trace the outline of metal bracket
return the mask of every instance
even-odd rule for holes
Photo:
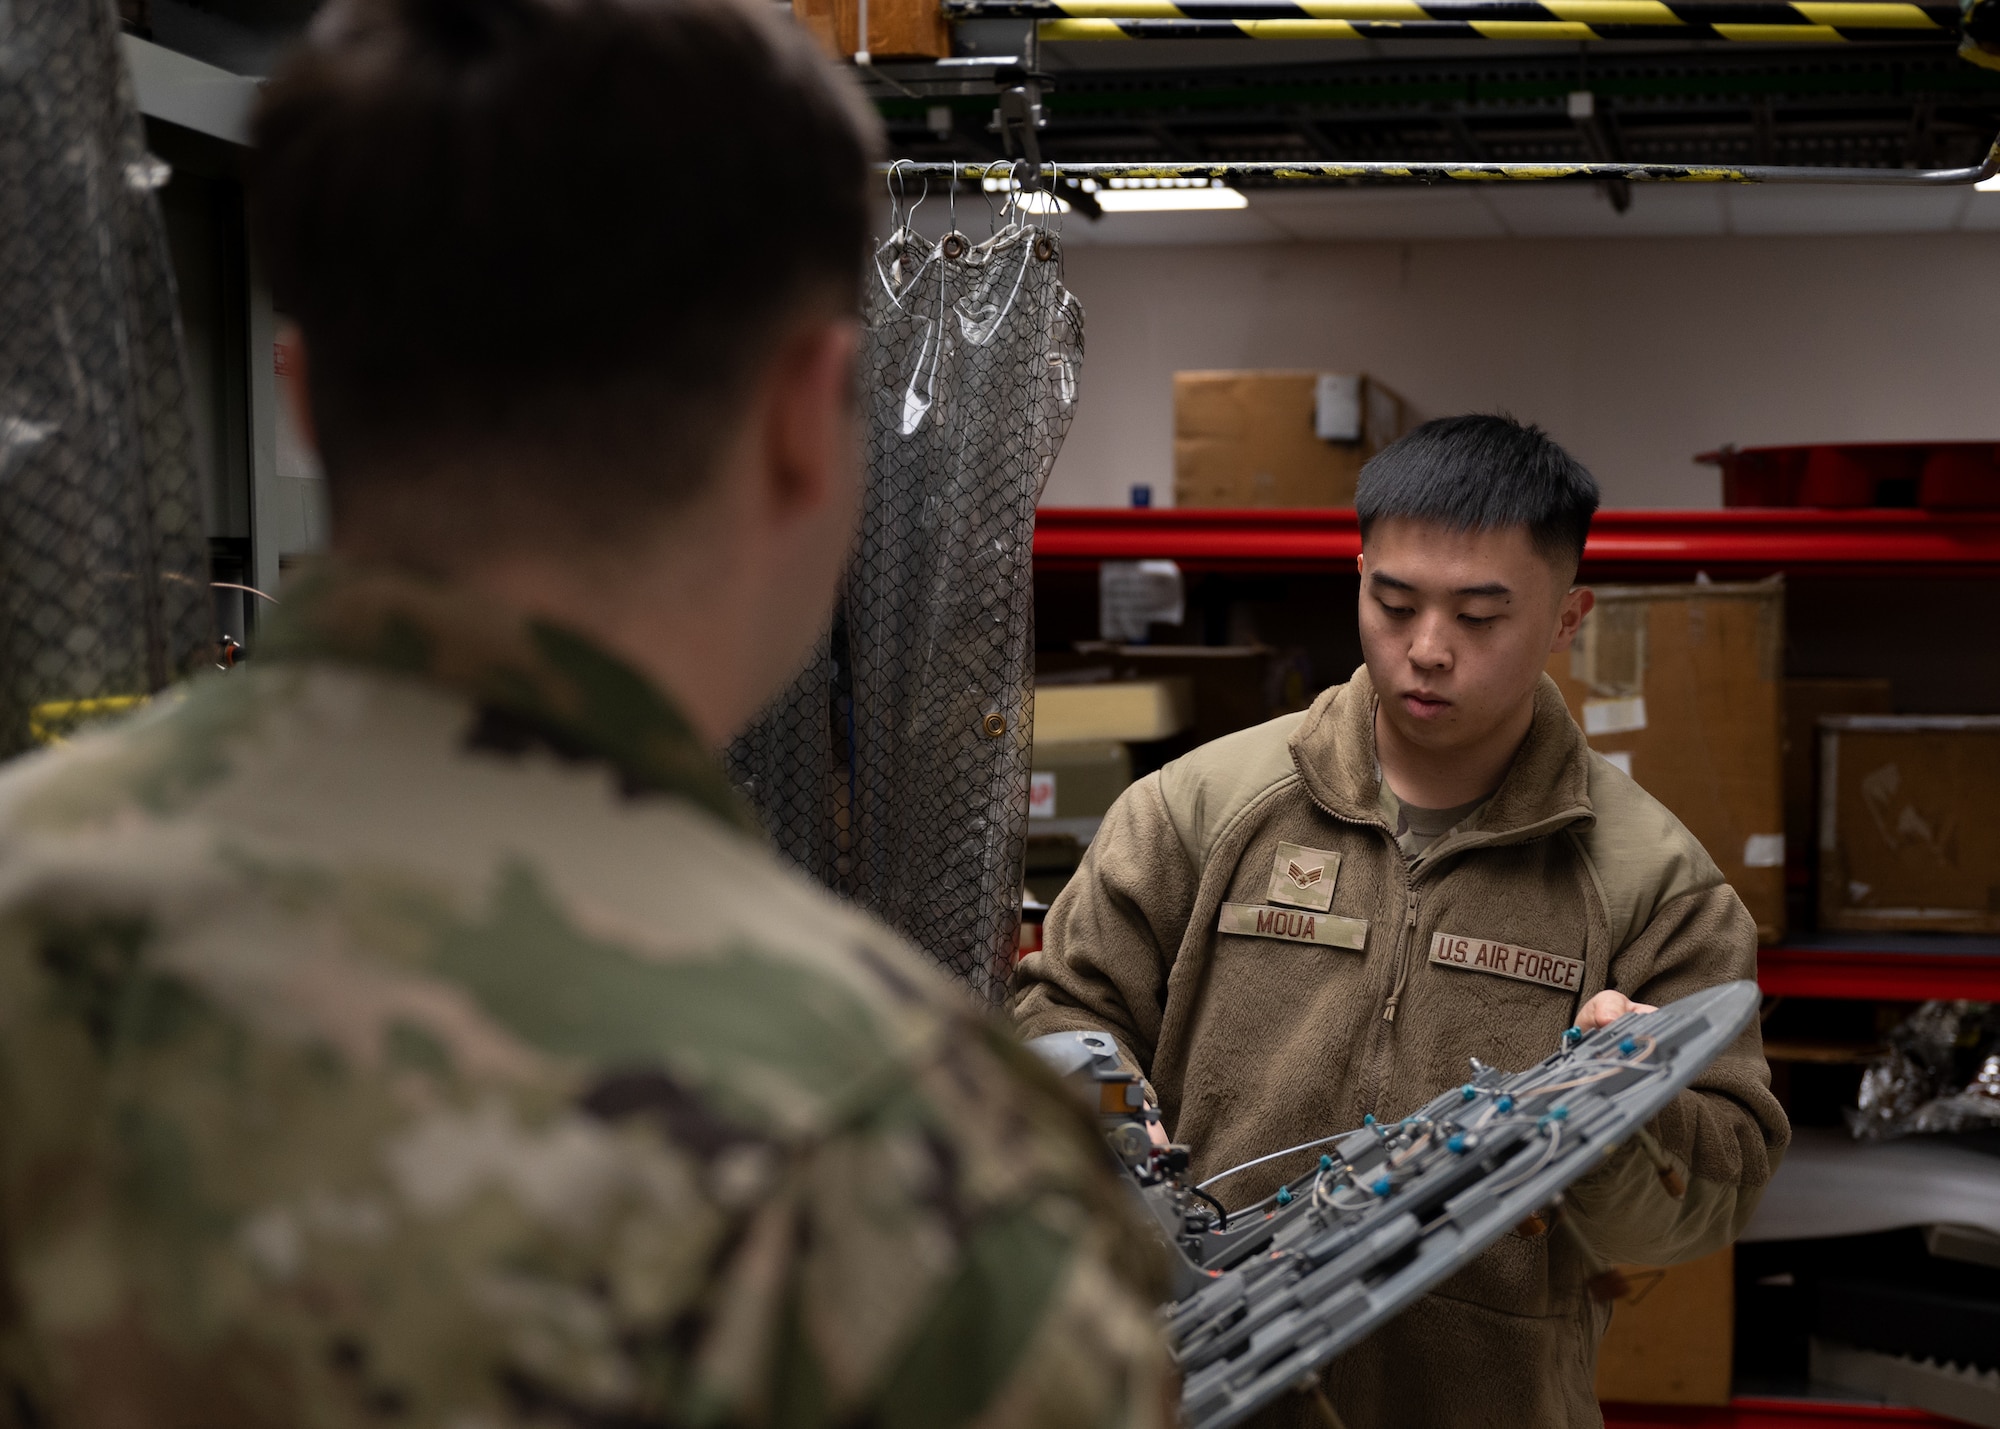
[[[1000,92],[991,128],[1000,134],[1004,152],[1010,159],[1018,155],[1024,157],[1032,167],[1031,179],[1023,181],[1044,188],[1038,132],[1048,124],[1042,105],[1039,76],[1027,75],[1020,82]]]

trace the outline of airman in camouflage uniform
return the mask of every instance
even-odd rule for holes
[[[1129,1235],[1083,1115],[910,949],[775,861],[675,711],[644,680],[579,636],[401,576],[331,567],[292,599],[259,664],[208,679],[128,725],[14,765],[0,781],[0,1149],[11,1287],[1,1358],[14,1422],[122,1425],[640,1424],[1157,1425],[1164,1417],[1146,1248]]]

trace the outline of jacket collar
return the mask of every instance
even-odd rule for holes
[[[484,716],[499,715],[512,727],[529,729],[555,749],[605,761],[622,776],[628,788],[683,796],[739,829],[757,833],[757,823],[674,703],[646,678],[575,631],[508,611],[483,596],[404,573],[324,557],[294,583],[256,649],[259,660],[329,660],[365,666],[438,684],[472,700]]]
[[[1451,838],[1450,847],[1515,842],[1549,833],[1568,824],[1595,820],[1588,794],[1589,747],[1567,711],[1556,683],[1545,674],[1536,687],[1531,727],[1508,772],[1479,817],[1477,828]],[[1291,740],[1292,760],[1310,796],[1328,812],[1347,821],[1381,825],[1374,727],[1377,698],[1365,665],[1345,684],[1325,691],[1313,704]]]

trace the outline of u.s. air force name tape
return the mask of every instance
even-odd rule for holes
[[[1368,920],[1268,906],[1225,903],[1220,908],[1218,932],[1359,950],[1365,947],[1369,924]]]
[[[1580,990],[1584,964],[1581,960],[1490,940],[1437,931],[1432,938],[1429,961],[1444,966],[1489,973],[1572,992]]]

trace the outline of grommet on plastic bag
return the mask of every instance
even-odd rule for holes
[[[999,737],[1005,733],[1007,728],[1007,721],[1003,714],[996,712],[985,715],[982,725],[984,733],[990,737]]]
[[[955,232],[946,235],[941,244],[941,251],[946,258],[955,260],[963,257],[969,251],[969,244],[963,236]]]
[[[1038,260],[1046,262],[1054,259],[1057,251],[1056,243],[1051,236],[1044,234],[1036,237],[1033,244],[1033,253]]]

